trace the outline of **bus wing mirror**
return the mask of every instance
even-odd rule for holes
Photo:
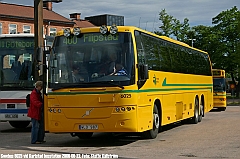
[[[141,80],[144,80],[149,78],[148,69],[148,64],[140,64],[139,66],[139,70],[140,76],[139,76]]]
[[[58,64],[57,59],[54,59],[53,62],[53,67],[55,68],[58,66],[57,62]]]
[[[53,68],[57,68],[58,64],[58,63],[57,59],[55,59],[51,61],[50,66]]]
[[[37,51],[36,57],[38,62],[42,62],[43,56],[43,50],[40,46],[39,48],[38,46]]]
[[[149,78],[148,69],[148,64],[145,64],[143,65],[144,69],[144,78],[147,79]]]
[[[40,64],[42,65],[39,65],[39,76],[42,76],[44,73],[44,65]]]
[[[51,47],[49,46],[45,46],[44,52],[45,56],[46,54],[50,54],[51,50]]]
[[[37,56],[36,54],[37,60],[38,62],[42,62],[43,58],[44,55],[49,54],[50,54],[51,50],[51,47],[49,46],[45,46],[47,47],[38,47],[37,50]]]

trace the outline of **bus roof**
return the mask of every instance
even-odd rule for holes
[[[225,70],[223,69],[211,69],[214,71],[224,71],[225,73]]]
[[[203,53],[208,54],[208,53],[202,50],[192,47],[185,43],[168,37],[166,36],[161,36],[156,34],[142,29],[134,26],[117,26],[119,32],[125,32],[137,30],[150,35],[157,37],[166,41],[180,45],[194,50],[199,51]],[[81,33],[96,32],[100,32],[100,26],[98,26],[94,27],[96,26],[92,27],[80,28],[81,29]],[[59,36],[63,35],[63,30],[62,30],[57,33],[57,36]],[[107,26],[109,30],[110,27],[111,26]]]
[[[225,77],[225,70],[221,69],[212,69],[213,74],[212,72],[213,76],[214,77]]]
[[[11,37],[34,37],[34,34],[26,33],[21,33],[19,34],[0,34],[0,38]],[[54,39],[54,36],[44,35],[43,36],[44,39],[45,37],[49,39]]]
[[[0,34],[0,38],[9,37],[34,37],[34,34],[29,34],[23,33],[25,34]]]

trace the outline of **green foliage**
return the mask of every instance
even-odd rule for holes
[[[155,33],[159,35],[167,36],[168,37],[176,37],[176,39],[180,41],[184,41],[187,37],[186,34],[190,28],[189,25],[189,21],[186,17],[183,22],[184,23],[182,23],[178,20],[172,16],[167,14],[165,9],[163,9],[159,14],[159,19],[162,23],[161,27],[160,25],[159,27],[160,31],[156,31]]]
[[[161,21],[163,25],[158,27],[160,28],[159,36],[160,35],[168,36],[168,37],[172,34],[173,28],[174,26],[172,20],[173,22],[173,16],[167,14],[165,9],[163,9],[159,14],[159,20]]]
[[[237,76],[237,72],[240,72],[240,12],[236,6],[235,6],[230,9],[225,11],[220,12],[217,16],[212,18],[212,22],[213,26],[205,26],[201,25],[189,27],[189,21],[186,17],[183,23],[176,19],[172,16],[167,14],[164,8],[159,14],[159,19],[162,23],[160,30],[155,32],[156,34],[168,36],[191,45],[191,41],[188,39],[194,39],[194,47],[208,52],[212,62],[214,68],[225,69],[228,74],[235,77]]]
[[[239,42],[240,35],[238,29],[239,20],[238,22],[239,11],[235,5],[234,7],[229,10],[223,11],[211,20],[214,25],[212,29],[214,33],[218,34],[218,38],[217,39],[220,44],[216,50],[215,54],[218,54],[219,59],[219,64],[216,65],[220,67],[220,63],[224,65],[227,72],[236,73],[238,64],[240,63],[240,58],[236,58],[240,55],[237,54],[237,45]]]

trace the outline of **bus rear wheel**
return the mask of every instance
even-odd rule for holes
[[[201,99],[200,107],[199,111],[200,111],[198,119],[198,122],[201,122],[202,120],[202,119],[204,112],[204,108],[203,101]]]
[[[93,133],[94,132],[79,132],[81,133],[76,133],[76,137],[77,136],[81,139],[90,139],[92,137]]]
[[[143,137],[147,139],[153,139],[157,137],[159,131],[160,123],[160,119],[158,109],[156,104],[154,105],[153,114],[153,128],[150,130],[146,131],[142,133]]]
[[[197,98],[195,98],[194,111],[194,117],[190,118],[190,123],[193,124],[197,124],[199,120],[199,102]]]
[[[17,128],[26,128],[30,123],[30,121],[9,121],[9,123],[12,127]]]

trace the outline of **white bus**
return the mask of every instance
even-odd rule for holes
[[[1,34],[0,37],[0,122],[9,122],[12,127],[19,128],[23,128],[27,127],[30,123],[30,119],[27,115],[28,109],[26,105],[26,95],[29,94],[34,87],[35,80],[34,77],[34,71],[35,67],[33,66],[34,56],[34,34]]]

